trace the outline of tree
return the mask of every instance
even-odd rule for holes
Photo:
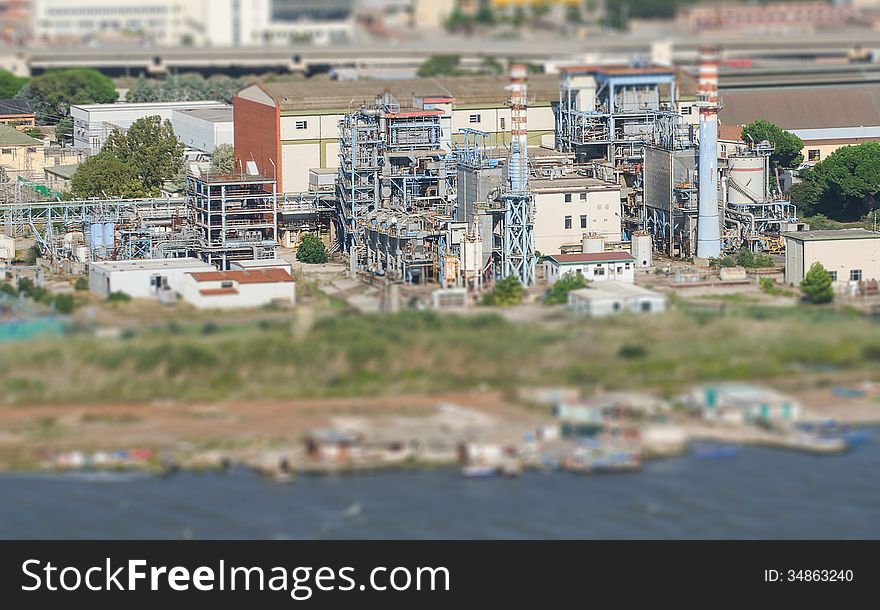
[[[804,158],[801,152],[803,148],[803,141],[797,136],[764,119],[759,119],[745,126],[742,131],[743,140],[756,144],[762,141],[767,140],[773,145],[774,149],[770,157],[771,167],[783,169],[796,168],[802,163]]]
[[[313,264],[320,264],[327,262],[327,255],[325,246],[322,240],[316,236],[311,234],[304,234],[297,250],[296,257],[298,261]]]
[[[832,278],[820,262],[815,262],[811,267],[800,284],[800,288],[806,299],[813,304],[830,303],[833,299]]]
[[[496,282],[493,292],[486,294],[483,300],[484,304],[505,307],[515,305],[521,302],[524,291],[522,286],[519,281],[515,276],[512,275]]]
[[[8,71],[4,70],[0,70],[0,99],[7,99],[14,98],[28,81],[29,78],[19,77]]]
[[[417,71],[417,75],[422,78],[438,76],[449,76],[457,74],[459,70],[460,56],[455,54],[449,54],[445,55],[434,55],[421,64]]]
[[[586,287],[587,283],[582,274],[576,274],[571,272],[567,272],[555,282],[551,288],[544,297],[543,302],[546,304],[563,304],[567,303],[569,292]]]
[[[208,79],[197,73],[188,73],[171,75],[162,80],[148,79],[140,76],[125,96],[128,102],[155,102],[213,100],[231,103],[233,98],[244,86],[244,80],[225,76],[219,76]]]
[[[228,174],[234,172],[234,147],[228,143],[216,146],[212,154],[210,169],[212,173],[219,173]]]
[[[78,69],[50,70],[31,79],[19,92],[16,97],[27,99],[30,103],[38,122],[42,124],[54,124],[69,115],[69,107],[74,104],[111,103],[118,99],[118,94],[112,80],[95,69]]]
[[[841,147],[808,171],[803,176],[804,181],[793,194],[792,200],[806,215],[815,214],[823,214],[832,220],[843,221],[855,221],[867,215],[877,208],[880,195],[880,142],[866,142],[858,145]]]
[[[171,122],[158,116],[149,116],[136,120],[125,133],[117,129],[112,132],[105,142],[102,152],[107,154],[130,166],[135,172],[138,179],[142,181],[145,189],[150,190],[158,189],[167,180],[172,180],[181,168],[184,146],[175,135]]]
[[[143,197],[153,194],[144,190],[144,185],[139,179],[133,167],[109,154],[102,152],[81,164],[71,178],[71,194],[77,198],[103,197],[117,197],[132,198]]]

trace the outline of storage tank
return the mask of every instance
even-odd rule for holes
[[[652,266],[652,239],[649,233],[643,232],[635,232],[632,237],[631,246],[631,254],[636,260],[635,265],[640,268],[647,268]]]
[[[588,233],[583,236],[582,241],[582,253],[595,253],[604,252],[605,248],[605,240],[603,236],[595,233]]]
[[[734,205],[743,205],[764,202],[766,198],[765,193],[767,181],[765,157],[760,156],[729,157],[728,202]]]
[[[89,259],[88,254],[88,246],[77,246],[75,249],[75,253],[74,255],[76,260],[82,263],[86,263]]]
[[[90,245],[93,250],[99,250],[104,247],[103,238],[103,225],[99,223],[90,225]]]
[[[115,246],[115,227],[114,223],[105,223],[103,226],[103,245],[108,251],[112,252]]]

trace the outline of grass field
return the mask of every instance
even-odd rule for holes
[[[169,399],[188,401],[272,399],[359,396],[465,390],[476,387],[508,388],[520,385],[570,384],[585,387],[626,388],[651,387],[669,395],[699,381],[723,379],[754,380],[791,379],[817,372],[864,370],[867,376],[880,369],[880,323],[847,311],[805,307],[772,308],[728,303],[721,309],[696,307],[648,317],[622,316],[600,320],[581,319],[563,312],[553,325],[510,323],[496,314],[442,315],[429,312],[365,315],[342,314],[319,319],[307,328],[294,315],[232,326],[212,324],[176,324],[126,332],[121,339],[99,339],[85,334],[31,343],[5,344],[0,352],[0,399],[8,405],[124,403]]]

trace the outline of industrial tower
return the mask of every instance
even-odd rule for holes
[[[522,285],[528,287],[535,283],[535,272],[536,264],[533,228],[534,222],[534,199],[529,190],[528,146],[527,133],[527,69],[525,65],[513,64],[510,69],[510,76],[511,138],[510,154],[507,169],[507,187],[501,197],[504,205],[504,243],[502,259],[502,277],[516,276]]]
[[[718,95],[719,55],[717,49],[701,49],[700,54],[699,85],[698,100],[696,105],[699,109],[699,160],[698,164],[699,186],[697,240],[697,256],[701,258],[718,258],[721,253],[720,221],[718,199],[718,116],[721,106]]]

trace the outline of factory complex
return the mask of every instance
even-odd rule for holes
[[[471,303],[501,280],[512,276],[526,289],[573,274],[592,282],[637,283],[637,272],[653,269],[658,258],[698,268],[742,251],[775,256],[786,265],[785,284],[798,285],[813,262],[826,264],[838,288],[879,278],[875,233],[809,232],[769,163],[774,147],[769,141],[743,141],[744,124],[766,115],[804,137],[806,164],[820,160],[837,147],[871,139],[880,125],[880,109],[869,86],[834,101],[830,88],[809,92],[816,105],[807,110],[791,101],[798,90],[736,90],[725,100],[719,93],[719,51],[705,48],[693,73],[661,65],[562,65],[556,74],[532,74],[526,64],[510,63],[507,76],[458,76],[421,79],[258,83],[243,88],[229,106],[208,102],[72,106],[75,144],[94,155],[112,129],[124,129],[141,115],[173,117],[176,132],[190,152],[183,191],[148,200],[16,201],[2,206],[5,233],[18,238],[30,233],[48,260],[69,272],[90,273],[93,291],[105,296],[119,288],[134,297],[155,296],[168,303],[178,296],[201,307],[257,306],[276,301],[293,302],[293,290],[282,286],[269,297],[245,297],[255,283],[241,275],[282,257],[281,250],[297,249],[304,235],[316,235],[353,280],[439,291],[431,303]],[[201,156],[228,142],[234,142],[234,171],[218,172]],[[847,124],[876,107],[876,126],[858,127]],[[203,286],[196,278],[211,271],[233,274]]]

